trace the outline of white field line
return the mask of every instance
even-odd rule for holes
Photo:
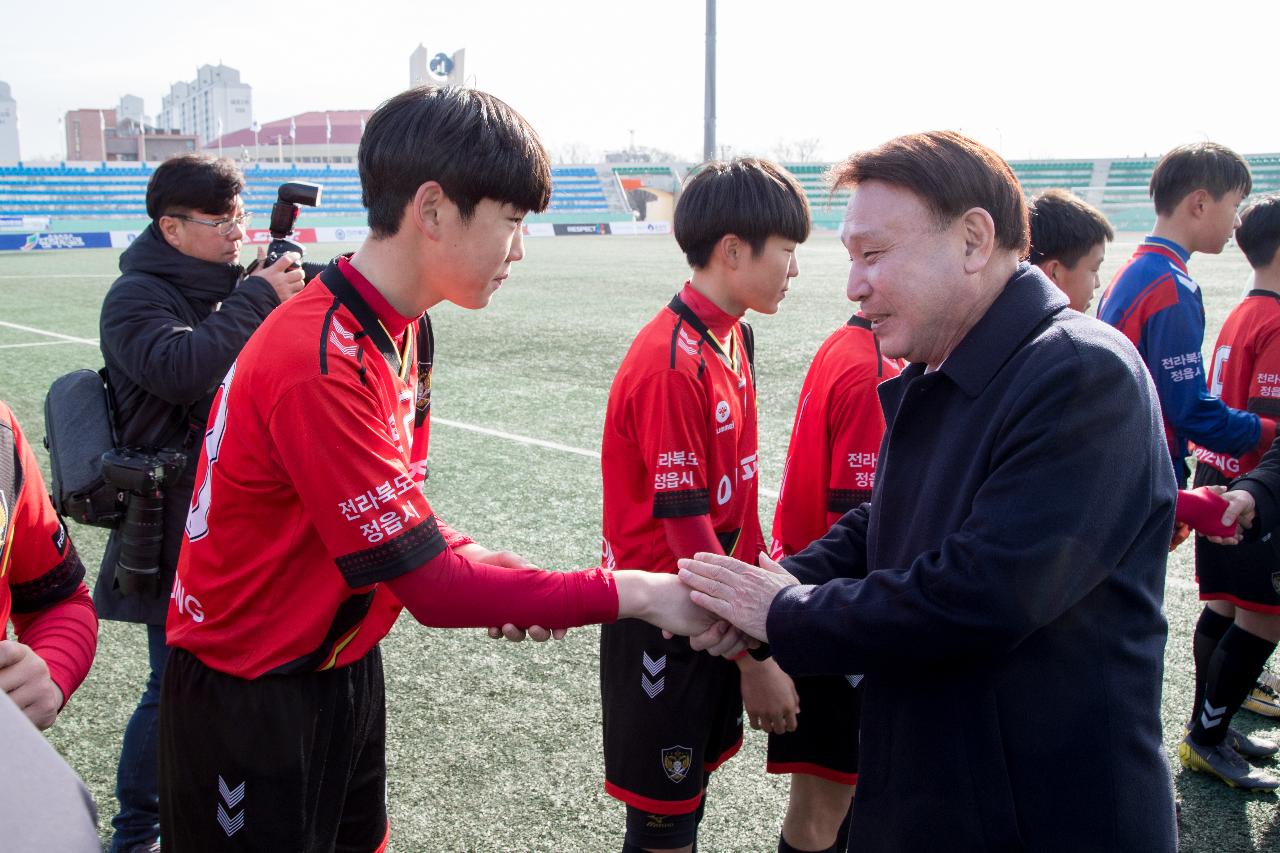
[[[64,345],[78,343],[77,341],[52,340],[50,341],[26,342],[22,343],[6,344],[0,345],[0,349],[10,349],[49,346]]]
[[[432,424],[440,424],[493,437],[499,438],[530,446],[534,446],[573,454],[595,459],[600,459],[600,452],[579,448],[545,440],[506,432],[489,428],[436,417],[432,417]],[[779,496],[776,491],[762,487],[758,490],[761,495],[775,499]]]
[[[52,279],[114,279],[120,276],[117,274],[78,274],[32,275],[0,274],[0,280],[31,280],[37,278],[41,280]]]
[[[4,321],[0,321],[0,326],[41,335],[58,339],[64,342],[78,343],[95,346],[99,345],[98,339],[91,339],[67,335],[23,325]]]

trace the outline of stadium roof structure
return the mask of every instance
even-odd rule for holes
[[[274,144],[279,137],[283,142],[301,145],[357,145],[363,133],[363,126],[374,110],[364,110],[345,110],[311,111],[272,121],[261,125],[256,135],[251,128],[240,129],[209,141],[203,146],[207,149],[243,147]]]

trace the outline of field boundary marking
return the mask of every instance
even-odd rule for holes
[[[564,452],[599,460],[601,456],[600,452],[570,446],[555,442],[528,436],[524,436],[490,428],[432,416],[432,424],[440,424],[467,431],[511,441],[516,443]],[[759,493],[764,496],[775,499],[779,496],[776,491],[760,486]]]
[[[102,279],[114,279],[119,278],[119,274],[68,274],[36,275],[0,274],[0,280],[30,280],[34,278],[42,280],[51,279],[73,279],[77,278]]]
[[[54,340],[46,341],[26,342],[7,344],[0,344],[0,350],[6,349],[25,348],[48,346],[64,345],[80,343],[76,341]]]
[[[100,343],[98,339],[91,339],[73,336],[9,322],[5,321],[0,321],[0,326],[59,339],[65,342],[70,342],[96,346]]]

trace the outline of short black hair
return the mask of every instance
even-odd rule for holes
[[[1050,260],[1058,260],[1068,268],[1074,268],[1081,258],[1097,245],[1114,239],[1114,231],[1104,215],[1095,208],[1065,189],[1049,189],[1032,199],[1028,208],[1030,228],[1030,262],[1036,264]]]
[[[391,237],[398,232],[405,208],[423,183],[436,180],[457,208],[464,222],[471,218],[479,201],[488,198],[531,212],[543,212],[551,199],[550,159],[535,131],[521,115],[495,96],[471,88],[422,86],[405,91],[380,104],[368,121],[358,149],[358,167],[369,225],[375,237]]]
[[[1252,190],[1251,175],[1247,163],[1239,154],[1224,146],[1209,141],[1180,146],[1166,153],[1155,167],[1149,185],[1149,192],[1158,214],[1170,216],[1188,194],[1201,189],[1208,191],[1215,201],[1221,200],[1229,191],[1240,190],[1246,195]]]
[[[1277,251],[1280,247],[1280,194],[1268,194],[1254,201],[1241,215],[1241,224],[1235,231],[1236,241],[1245,255],[1251,267],[1256,270],[1268,267],[1275,259]]]
[[[939,228],[944,230],[968,210],[977,207],[987,211],[995,225],[995,241],[1000,248],[1014,250],[1021,256],[1027,252],[1028,234],[1026,200],[1017,177],[1008,163],[993,150],[973,139],[953,131],[930,131],[897,137],[871,150],[853,154],[830,169],[829,180],[834,189],[842,189],[877,180],[913,193],[932,213]]]
[[[692,268],[701,269],[707,265],[716,244],[727,234],[733,234],[750,244],[753,254],[757,256],[770,236],[778,236],[801,243],[807,239],[811,225],[808,200],[803,190],[792,176],[775,163],[757,158],[738,158],[730,161],[716,160],[706,162],[684,186],[675,207],[673,227],[676,239]]]
[[[193,210],[213,214],[233,214],[235,199],[244,190],[244,178],[238,166],[232,160],[197,154],[185,154],[170,158],[159,165],[149,180],[146,193],[146,211],[152,221],[172,213]]]

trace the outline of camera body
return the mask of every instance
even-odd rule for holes
[[[186,455],[180,452],[164,450],[149,451],[137,448],[115,448],[101,455],[101,470],[104,481],[116,490],[125,510],[119,526],[120,548],[116,569],[116,579],[122,593],[153,592],[157,595],[161,594],[159,563],[164,534],[164,486],[178,479],[186,463]]]
[[[294,231],[294,225],[299,214],[301,205],[314,207],[319,205],[323,189],[321,185],[307,182],[285,182],[278,189],[277,201],[273,204],[269,227],[272,240],[268,247],[263,264],[268,267],[273,264],[283,255],[289,252],[297,253],[301,257],[304,253],[303,246],[286,238]]]

